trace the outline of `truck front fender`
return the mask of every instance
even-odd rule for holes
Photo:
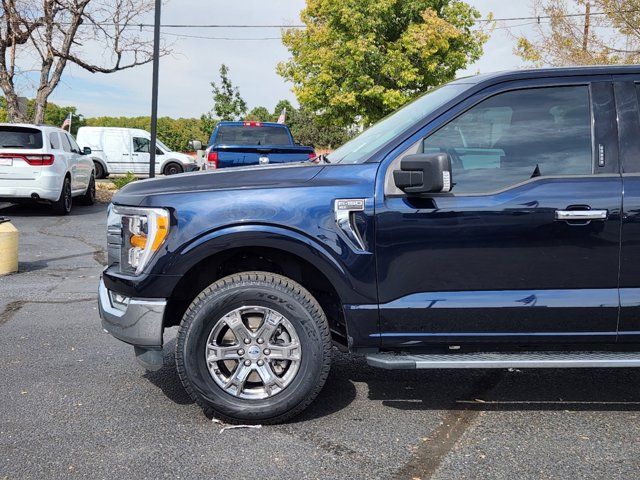
[[[215,230],[195,239],[176,251],[169,264],[163,266],[164,273],[174,275],[183,275],[201,262],[231,249],[244,248],[255,250],[258,254],[260,248],[275,249],[296,257],[314,266],[327,278],[338,293],[343,304],[351,304],[370,303],[376,299],[371,297],[375,290],[375,282],[370,286],[367,282],[363,283],[353,276],[344,262],[351,259],[353,255],[347,254],[345,259],[334,250],[321,242],[297,231],[278,226],[261,224],[242,224]]]

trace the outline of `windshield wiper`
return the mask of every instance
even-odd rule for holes
[[[10,145],[12,144],[7,145],[3,144],[2,147],[3,148],[26,148],[25,146],[21,145]]]

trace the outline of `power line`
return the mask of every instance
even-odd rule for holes
[[[161,28],[188,28],[211,29],[227,28],[240,29],[261,29],[265,28],[269,29],[278,28],[306,28],[305,24],[188,24],[186,23],[182,24],[175,23],[171,24],[162,24]],[[518,21],[536,21],[538,22],[555,18],[562,18],[583,17],[585,13],[571,13],[573,14],[553,15],[538,15],[515,17],[491,18],[481,18],[474,21],[477,23],[505,22]],[[125,26],[129,28],[153,28],[154,24],[142,23],[133,24],[132,23]],[[607,15],[609,12],[591,12],[589,16],[600,16]],[[635,9],[618,12],[619,13],[638,13],[640,10]],[[100,25],[115,26],[119,24],[106,22]]]
[[[281,36],[273,37],[249,37],[245,38],[239,37],[216,37],[196,35],[187,34],[181,33],[163,32],[162,35],[168,35],[173,36],[179,38],[190,38],[195,39],[214,40],[237,41],[252,41],[275,40],[280,40],[283,38]],[[151,33],[151,30],[142,30],[145,32]]]

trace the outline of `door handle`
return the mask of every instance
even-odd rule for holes
[[[559,221],[582,222],[586,222],[594,220],[606,220],[608,216],[608,210],[585,210],[555,210],[555,219]]]

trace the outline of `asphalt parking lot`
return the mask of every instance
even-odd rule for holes
[[[20,231],[20,274],[0,278],[0,479],[53,478],[214,478],[226,479],[375,478],[439,479],[511,478],[638,478],[640,474],[640,370],[421,371],[388,372],[368,367],[360,357],[336,353],[334,366],[322,394],[304,414],[286,425],[223,431],[202,413],[181,387],[172,356],[174,331],[165,338],[165,368],[150,374],[135,363],[131,349],[102,332],[97,312],[96,293],[99,275],[105,261],[105,205],[75,207],[70,217],[58,218],[36,208],[0,207],[0,215],[9,216]]]

